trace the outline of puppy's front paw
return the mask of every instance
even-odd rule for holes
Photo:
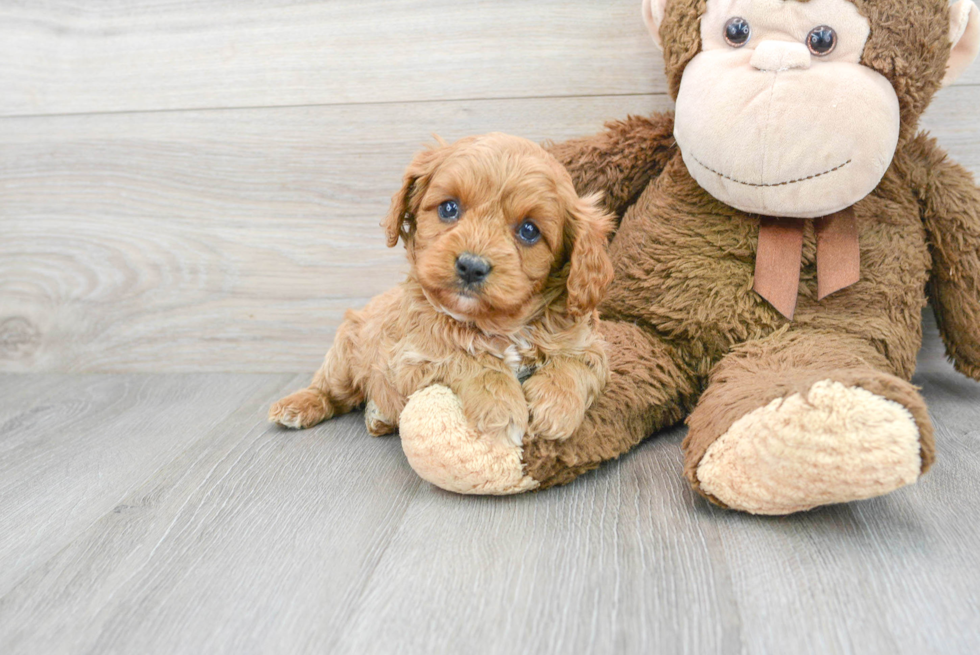
[[[304,389],[288,396],[273,404],[269,412],[269,420],[285,427],[296,429],[303,429],[311,427],[332,416],[334,412],[328,398],[320,392],[310,389]]]
[[[521,403],[521,407],[507,407],[505,403],[495,404],[492,398],[488,403],[475,408],[464,403],[464,412],[470,422],[478,433],[486,435],[495,434],[503,434],[513,445],[521,445],[528,428],[528,416],[526,404]]]
[[[471,387],[461,391],[460,397],[465,415],[478,434],[488,435],[499,434],[504,436],[515,445],[521,445],[528,428],[528,406],[523,396],[512,393],[512,389],[503,389],[487,383],[485,388]]]
[[[542,376],[532,376],[523,385],[524,391],[530,410],[531,419],[529,429],[531,437],[552,440],[562,440],[571,436],[583,421],[587,406],[574,391],[557,387],[549,378]]]

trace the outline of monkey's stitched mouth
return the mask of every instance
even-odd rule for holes
[[[707,170],[723,178],[744,186],[762,188],[779,187],[803,182],[827,175],[834,172],[842,169],[853,162],[849,160],[835,167],[823,172],[792,180],[775,183],[754,183],[742,181],[720,172],[703,163],[696,157],[692,156],[695,162]]]

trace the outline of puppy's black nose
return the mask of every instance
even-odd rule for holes
[[[485,281],[490,272],[492,267],[489,261],[483,258],[470,253],[464,253],[457,257],[455,266],[457,274],[460,279],[464,284],[471,285],[479,284]]]

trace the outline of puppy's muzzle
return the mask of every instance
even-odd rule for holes
[[[456,273],[459,280],[467,287],[476,287],[483,283],[489,275],[492,269],[491,263],[485,258],[466,252],[457,257],[455,265]]]

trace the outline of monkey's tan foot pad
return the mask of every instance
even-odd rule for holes
[[[461,400],[446,386],[435,385],[417,392],[411,396],[399,419],[399,428],[403,449],[411,466],[425,480],[443,489],[462,494],[487,495],[508,495],[532,490],[539,486],[538,482],[523,473],[522,447],[514,445],[504,434],[497,437],[476,434],[469,425],[464,415]]]
[[[776,400],[740,418],[710,446],[697,468],[698,481],[702,490],[731,508],[755,514],[783,515],[824,505],[876,497],[917,481],[921,468],[919,432],[911,413],[901,405],[858,387],[848,387],[838,382],[824,380],[814,384],[804,396],[797,394]]]

